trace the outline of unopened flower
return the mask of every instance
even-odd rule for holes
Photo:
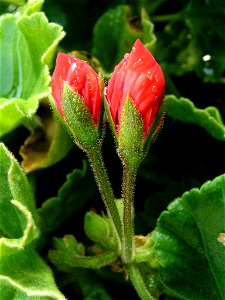
[[[164,98],[165,86],[165,80],[161,68],[153,56],[148,49],[144,47],[140,40],[137,40],[132,49],[131,53],[127,53],[119,64],[115,68],[105,92],[106,100],[105,102],[109,120],[118,142],[118,152],[122,160],[137,165],[142,161],[149,148],[150,142],[162,123],[162,115],[161,106]]]
[[[133,102],[143,121],[143,137],[147,136],[154,122],[164,98],[165,82],[164,76],[160,66],[148,49],[144,47],[140,40],[137,40],[134,45],[131,52],[126,54],[121,62],[116,66],[106,89],[106,97],[109,109],[114,125],[116,131],[119,136],[120,133],[121,115],[125,101],[128,97]]]
[[[99,128],[102,108],[102,90],[103,88],[101,82],[103,82],[100,77],[91,67],[86,61],[80,59],[74,55],[71,56],[60,52],[57,57],[55,69],[53,73],[51,85],[52,89],[52,97],[50,97],[52,106],[56,114],[66,128],[72,134],[77,145],[81,148],[86,151],[98,143],[100,132]]]
[[[55,103],[60,114],[64,117],[64,112],[62,100],[63,95],[64,83],[68,84],[69,87],[82,98],[90,113],[93,119],[94,124],[98,125],[100,117],[101,111],[102,100],[101,99],[101,90],[99,76],[91,67],[86,61],[84,61],[73,55],[72,56],[62,53],[58,53],[55,69],[52,78],[52,93]]]

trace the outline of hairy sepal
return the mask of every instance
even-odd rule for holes
[[[165,110],[166,102],[164,101],[159,110],[156,117],[154,122],[145,139],[145,141],[143,151],[146,156],[149,150],[149,149],[154,142],[157,138],[160,131],[163,125],[164,121],[165,114]]]
[[[65,121],[68,125],[76,144],[85,151],[89,151],[91,148],[96,146],[99,142],[98,126],[95,127],[92,117],[84,101],[80,95],[72,90],[69,85],[64,82],[64,86],[62,98],[62,103],[65,119]]]
[[[116,132],[116,128],[113,120],[111,114],[109,104],[105,96],[104,97],[104,106],[107,116],[108,121],[110,125],[112,131],[115,138],[116,143],[118,146],[118,133]]]
[[[143,146],[144,141],[143,140],[143,121],[141,116],[132,100],[128,96],[125,101],[121,112],[120,121],[119,135],[118,142],[118,152],[120,157],[124,163],[128,163],[132,165],[137,166],[140,164],[144,157]]]

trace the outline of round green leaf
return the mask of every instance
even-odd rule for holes
[[[157,226],[153,238],[155,245],[155,255],[160,265],[159,269],[162,280],[168,291],[179,298],[188,300],[211,299],[225,299],[225,267],[224,269],[225,248],[223,244],[219,242],[218,238],[221,233],[225,232],[225,224],[224,220],[225,210],[225,175],[221,175],[213,180],[206,183],[199,189],[193,189],[189,192],[186,192],[182,197],[177,199],[169,205],[168,211],[163,212],[158,220]]]

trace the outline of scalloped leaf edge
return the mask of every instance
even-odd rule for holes
[[[200,109],[196,107],[192,101],[186,98],[182,97],[178,98],[173,95],[168,95],[165,97],[166,103],[166,111],[168,115],[176,120],[180,121],[194,124],[199,126],[206,130],[210,135],[219,140],[225,141],[225,126],[223,122],[219,111],[216,107],[210,106],[204,109]]]

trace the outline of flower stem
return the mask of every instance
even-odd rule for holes
[[[130,279],[134,286],[141,300],[155,300],[157,299],[153,296],[148,288],[148,285],[147,285],[143,276],[137,266],[138,265],[132,264],[131,263],[128,267],[128,270]]]
[[[123,219],[123,233],[122,254],[122,258],[125,263],[129,263],[133,260],[134,256],[134,240],[133,242],[134,236],[134,212],[133,201],[135,181],[137,172],[137,167],[133,165],[125,163],[123,173],[123,180],[122,189],[124,202]]]
[[[104,164],[101,150],[100,145],[95,145],[97,146],[90,149],[87,153],[90,163],[92,167],[95,178],[104,203],[107,211],[108,216],[111,218],[114,224],[119,240],[119,245],[121,245],[122,237],[122,225],[118,210],[116,204],[115,199],[107,173]]]

